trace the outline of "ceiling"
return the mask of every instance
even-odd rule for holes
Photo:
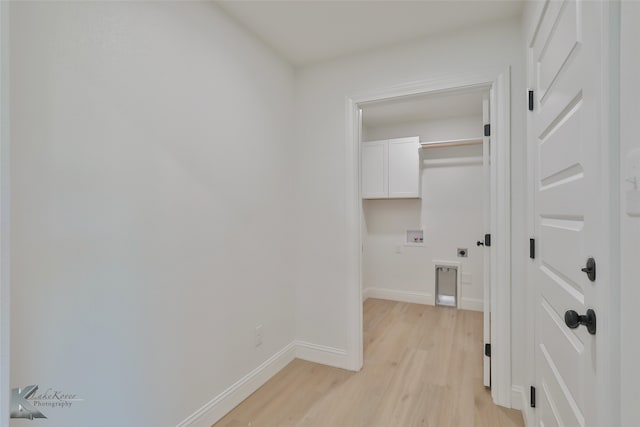
[[[381,127],[423,121],[436,120],[475,115],[482,115],[482,91],[477,90],[473,92],[450,94],[427,95],[406,97],[369,104],[362,107],[363,113],[363,125],[369,127]]]
[[[255,1],[223,0],[217,2],[230,16],[254,33],[294,65],[303,65],[421,38],[438,33],[459,30],[473,26],[521,16],[524,6],[524,0],[433,0],[411,1],[390,0],[386,1],[357,0],[353,1],[318,0],[312,1],[298,0],[276,1],[267,0]]]

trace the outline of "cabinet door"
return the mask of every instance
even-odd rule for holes
[[[409,137],[390,140],[388,144],[388,184],[389,188],[388,195],[389,198],[421,198],[420,189],[419,141],[419,137]]]
[[[361,158],[362,178],[361,182],[362,188],[362,198],[369,199],[384,198],[388,198],[388,148],[387,141],[362,142],[361,151]]]

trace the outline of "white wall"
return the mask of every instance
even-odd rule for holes
[[[348,279],[346,228],[346,183],[345,98],[395,86],[471,70],[482,70],[496,76],[511,65],[512,121],[512,210],[512,244],[514,253],[512,271],[513,320],[512,325],[514,355],[513,382],[520,385],[523,322],[518,315],[522,302],[523,267],[526,257],[524,175],[517,172],[525,170],[525,113],[524,58],[519,21],[511,21],[444,35],[439,37],[304,68],[296,76],[296,143],[298,159],[297,180],[297,217],[305,238],[298,241],[297,259],[297,336],[303,340],[347,350],[348,342],[347,318],[349,311],[347,300],[349,286]]]
[[[472,115],[470,116],[452,117],[444,119],[432,120],[426,120],[418,122],[411,122],[385,126],[363,125],[363,140],[368,140],[385,139],[408,136],[419,136],[421,142],[425,142],[454,139],[469,139],[481,137],[483,132],[482,116]],[[366,108],[363,112],[364,121],[366,119]]]
[[[46,426],[141,427],[173,426],[294,340],[294,296],[288,228],[291,223],[293,159],[290,134],[294,90],[292,69],[209,2],[18,2],[11,4],[12,177],[12,338],[12,387],[36,384],[77,394],[85,400],[68,409],[48,409]],[[254,327],[264,324],[264,345],[254,349]]]
[[[640,301],[640,274],[638,270],[638,257],[640,253],[640,217],[626,215],[626,193],[634,187],[624,180],[634,175],[639,177],[638,170],[640,166],[636,163],[635,175],[629,169],[630,165],[627,161],[627,157],[633,150],[640,150],[640,122],[638,118],[638,100],[640,96],[640,62],[637,47],[640,36],[640,3],[627,1],[622,1],[621,6],[621,79],[620,83],[621,109],[621,194],[622,205],[621,214],[621,243],[622,247],[621,270],[621,359],[619,368],[621,381],[620,421],[623,426],[640,426],[640,407],[638,403],[637,391],[640,380],[640,344],[637,327],[638,317],[638,301]],[[614,366],[618,364],[614,360]]]
[[[396,291],[399,295],[410,293],[417,296],[417,301],[432,303],[435,293],[435,260],[461,262],[459,273],[463,281],[459,298],[463,308],[481,310],[483,298],[483,249],[476,246],[476,241],[481,239],[484,234],[483,217],[483,188],[482,145],[469,147],[458,147],[421,150],[422,199],[376,200],[363,200],[365,223],[365,230],[363,258],[363,286],[366,295],[368,288]],[[472,116],[382,127],[369,127],[367,135],[373,140],[418,135],[422,141],[479,137],[482,130],[482,116]],[[405,246],[405,229],[425,229],[424,247]],[[468,258],[457,257],[457,248],[468,248]],[[460,163],[461,158],[476,158],[476,162],[472,164]],[[447,161],[436,166],[427,162],[435,159]]]

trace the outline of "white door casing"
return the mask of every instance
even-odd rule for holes
[[[600,380],[607,370],[607,324],[608,306],[604,289],[608,286],[610,242],[607,238],[609,223],[607,191],[609,144],[603,131],[603,75],[601,67],[604,31],[602,23],[602,2],[564,1],[547,1],[541,8],[529,46],[533,60],[530,72],[534,78],[534,110],[531,114],[532,135],[530,141],[534,155],[534,218],[537,247],[533,280],[536,295],[535,308],[535,349],[536,425],[597,426],[603,418]],[[596,335],[590,334],[584,325],[571,330],[565,323],[565,314],[569,309],[583,315],[592,308],[598,317]],[[596,280],[592,282],[582,270],[591,256],[596,260]]]
[[[359,109],[362,104],[407,96],[484,89],[490,89],[493,149],[491,153],[491,210],[496,213],[491,217],[492,247],[491,272],[491,305],[490,328],[493,347],[491,361],[492,374],[491,394],[495,403],[502,406],[511,407],[511,247],[511,209],[510,176],[511,115],[510,68],[501,68],[495,64],[487,68],[439,76],[420,82],[405,84],[345,98],[346,122],[346,192],[345,196],[347,245],[346,258],[348,281],[348,301],[349,313],[347,325],[349,363],[344,367],[358,372],[363,365],[362,309],[362,228],[361,146],[359,138]]]
[[[491,254],[490,247],[484,247],[483,254],[484,259],[483,268],[483,336],[485,345],[491,344],[491,330],[490,326],[491,294]],[[483,225],[486,233],[490,233],[491,225],[491,182],[490,178],[491,174],[490,161],[490,136],[483,136],[483,179],[484,183],[483,206]],[[487,387],[491,387],[491,358],[483,351],[483,384]],[[483,109],[483,124],[490,124],[489,93],[485,93],[483,97],[482,105]]]

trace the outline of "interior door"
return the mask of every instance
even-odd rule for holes
[[[601,47],[603,34],[601,2],[567,0],[563,1],[547,1],[541,9],[534,36],[530,43],[531,65],[534,78],[534,109],[530,116],[533,132],[529,143],[534,144],[535,183],[534,192],[535,228],[538,241],[534,272],[536,329],[535,348],[536,423],[542,426],[598,426],[597,378],[604,365],[602,342],[583,325],[573,328],[577,320],[588,321],[574,315],[585,315],[590,308],[597,317],[606,314],[603,289],[609,285],[603,272],[609,271],[607,229],[606,162],[609,144],[602,131],[603,119],[601,86],[603,82]],[[597,265],[595,279],[583,271],[589,258],[595,259]],[[596,321],[595,334],[602,334]]]
[[[483,299],[484,303],[483,312],[483,333],[485,345],[491,343],[490,305],[491,297],[491,252],[490,247],[485,247],[483,253],[484,257],[483,272]],[[484,184],[483,199],[484,203],[483,210],[484,229],[486,233],[490,233],[491,225],[491,201],[490,137],[488,136],[483,136],[483,174]],[[485,350],[483,353],[483,384],[487,387],[491,387],[491,359]],[[483,94],[483,124],[490,124],[490,117],[489,93]]]

